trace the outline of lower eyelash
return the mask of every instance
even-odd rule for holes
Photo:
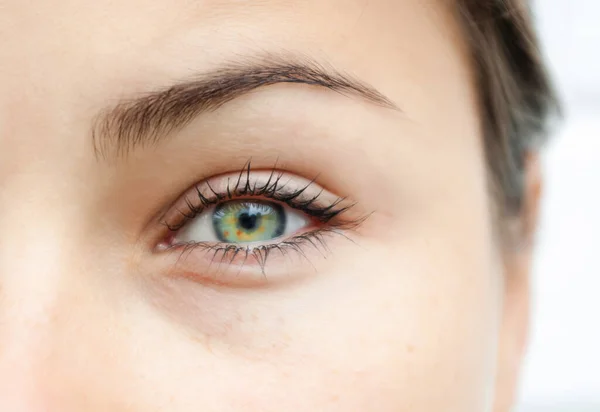
[[[236,259],[240,262],[238,272],[240,272],[247,263],[253,261],[259,265],[262,275],[266,278],[266,268],[268,259],[274,252],[287,259],[289,254],[294,253],[315,268],[304,250],[307,248],[313,248],[325,259],[331,252],[328,246],[326,237],[331,235],[340,236],[355,244],[357,243],[343,232],[355,229],[366,220],[366,217],[350,222],[342,223],[329,227],[324,227],[300,234],[279,242],[253,247],[222,243],[198,242],[176,245],[171,248],[180,252],[178,263],[187,258],[190,254],[199,251],[211,256],[209,270],[216,265],[215,275],[226,270],[222,265],[233,266]]]

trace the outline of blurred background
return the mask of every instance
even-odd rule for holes
[[[559,128],[544,157],[546,178],[545,199],[538,242],[537,258],[534,268],[534,293],[531,344],[523,376],[519,412],[600,412],[600,0],[535,0],[534,8],[545,53],[565,106],[565,121]]]

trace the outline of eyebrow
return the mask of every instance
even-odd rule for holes
[[[322,87],[349,97],[358,97],[373,104],[386,108],[400,110],[393,102],[371,86],[351,76],[310,60],[294,61],[270,58],[252,62],[231,63],[199,75],[195,78],[163,89],[144,94],[136,98],[123,101],[114,106],[103,111],[95,120],[92,131],[93,146],[97,157],[106,159],[110,156],[123,157],[133,150],[156,145],[172,133],[182,128],[203,113],[213,111],[233,100],[258,88],[281,83],[299,84]]]

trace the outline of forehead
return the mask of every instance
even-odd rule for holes
[[[419,56],[419,50],[435,53],[446,48],[454,30],[451,16],[439,0],[254,0],[250,1],[218,0],[131,0],[117,1],[107,0],[85,1],[60,0],[36,2],[35,7],[20,0],[4,0],[0,20],[3,34],[0,38],[0,65],[24,74],[39,73],[40,64],[63,69],[53,72],[46,70],[43,77],[68,73],[68,79],[73,79],[71,71],[82,73],[86,70],[93,72],[108,70],[116,77],[134,71],[139,81],[156,70],[178,75],[191,67],[196,70],[231,55],[252,53],[286,51],[311,53],[359,71],[401,58],[412,59]],[[403,62],[407,69],[419,62],[415,60]]]

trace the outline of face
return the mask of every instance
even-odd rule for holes
[[[509,256],[499,244],[488,183],[476,99],[466,49],[450,5],[441,1],[393,0],[229,1],[146,0],[73,2],[65,0],[38,2],[4,0],[0,6],[0,203],[0,339],[0,411],[478,411],[503,410],[510,400],[522,337],[523,289],[519,264],[526,258]]]

